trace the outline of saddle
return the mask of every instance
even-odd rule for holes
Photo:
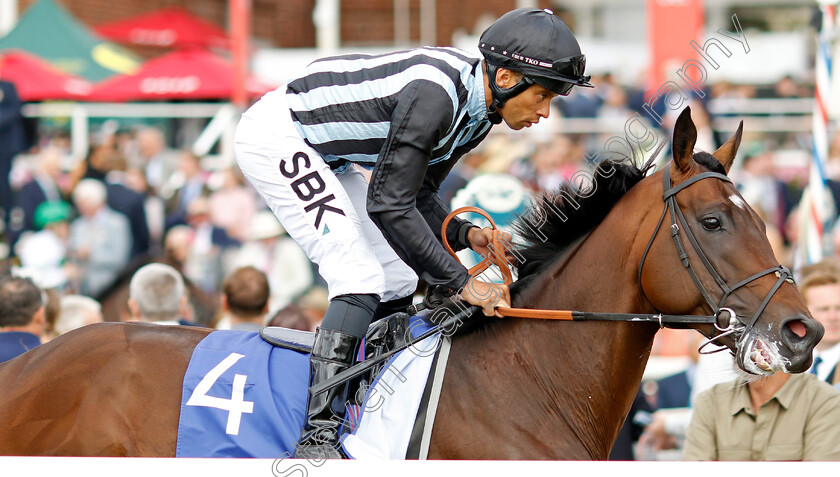
[[[410,315],[406,313],[397,313],[371,324],[368,330],[364,341],[365,349],[364,355],[367,360],[385,352],[394,349],[405,342],[408,334]],[[260,336],[267,342],[275,346],[304,353],[310,353],[315,339],[315,333],[310,331],[304,331],[279,327],[265,327],[260,330]]]
[[[364,347],[364,359],[357,366],[369,360],[375,359],[393,350],[405,348],[412,336],[409,331],[410,327],[411,315],[404,313],[396,313],[371,324],[362,343]],[[260,330],[260,335],[264,341],[278,347],[309,354],[313,345],[315,336],[314,332],[296,330],[279,327],[266,327]],[[382,369],[387,361],[383,360],[359,377],[361,383],[370,383]]]

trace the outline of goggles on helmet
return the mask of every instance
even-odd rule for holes
[[[545,61],[529,57],[494,46],[489,46],[483,43],[479,46],[489,61],[500,67],[511,69],[520,72],[533,81],[560,95],[567,96],[574,86],[594,87],[589,81],[591,76],[584,76],[586,60],[585,55],[579,54],[559,59],[549,63]]]

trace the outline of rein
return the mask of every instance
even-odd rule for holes
[[[700,180],[712,178],[731,183],[731,179],[725,175],[713,172],[705,172],[692,177],[676,186],[672,185],[668,166],[664,169],[663,182],[663,191],[664,210],[644,251],[637,275],[639,286],[645,296],[641,283],[642,271],[648,254],[666,216],[670,215],[671,220],[670,231],[681,261],[707,303],[713,311],[714,315],[682,315],[611,313],[504,307],[497,307],[496,311],[504,317],[574,321],[606,321],[651,322],[659,324],[660,328],[682,328],[694,324],[712,324],[719,333],[701,345],[700,350],[726,336],[733,334],[740,337],[752,329],[772,297],[785,281],[792,282],[792,274],[785,266],[778,265],[754,274],[730,286],[717,271],[700,246],[676,200],[676,194]],[[494,264],[501,270],[505,284],[510,285],[513,281],[509,263],[505,257],[503,239],[491,217],[484,211],[475,207],[464,207],[451,212],[443,222],[441,232],[442,243],[452,256],[458,258],[446,239],[446,227],[454,216],[467,212],[479,213],[489,221],[493,230],[493,239],[488,247],[492,253],[467,271],[474,277]],[[773,272],[778,278],[750,320],[739,316],[730,308],[724,306],[726,301],[733,292],[755,280]],[[707,270],[723,293],[719,301],[715,301],[710,293],[704,286],[691,264],[680,236],[681,229]],[[728,348],[723,347],[712,352],[722,351]]]
[[[506,307],[496,307],[496,311],[503,317],[558,320],[565,321],[616,321],[657,323],[662,328],[666,327],[679,328],[689,324],[715,324],[718,318],[714,316],[689,315],[643,314],[591,312],[563,310]],[[512,274],[510,270],[511,265],[504,255],[505,246],[504,241],[495,223],[488,213],[479,208],[468,206],[453,211],[447,216],[442,225],[442,242],[447,251],[455,258],[459,259],[449,244],[445,234],[446,227],[451,219],[460,214],[470,212],[480,214],[489,221],[493,230],[493,239],[488,247],[491,253],[480,262],[469,269],[468,273],[472,276],[478,275],[493,265],[497,265],[503,276],[504,284],[509,285],[513,283]]]

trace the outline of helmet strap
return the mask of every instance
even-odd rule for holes
[[[489,85],[492,96],[492,100],[488,110],[488,117],[491,122],[498,125],[502,119],[499,113],[499,109],[503,108],[507,101],[528,89],[535,82],[525,76],[516,84],[508,88],[501,88],[496,82],[496,74],[499,67],[492,65],[488,62],[485,62]]]

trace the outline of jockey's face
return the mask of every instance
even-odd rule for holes
[[[518,130],[536,123],[542,118],[547,118],[550,113],[550,102],[557,95],[544,87],[535,83],[523,92],[508,100],[502,108],[497,110],[505,122],[511,129]],[[520,81],[522,76],[509,70],[500,68],[497,72],[496,79],[498,85],[504,88],[511,87]]]

